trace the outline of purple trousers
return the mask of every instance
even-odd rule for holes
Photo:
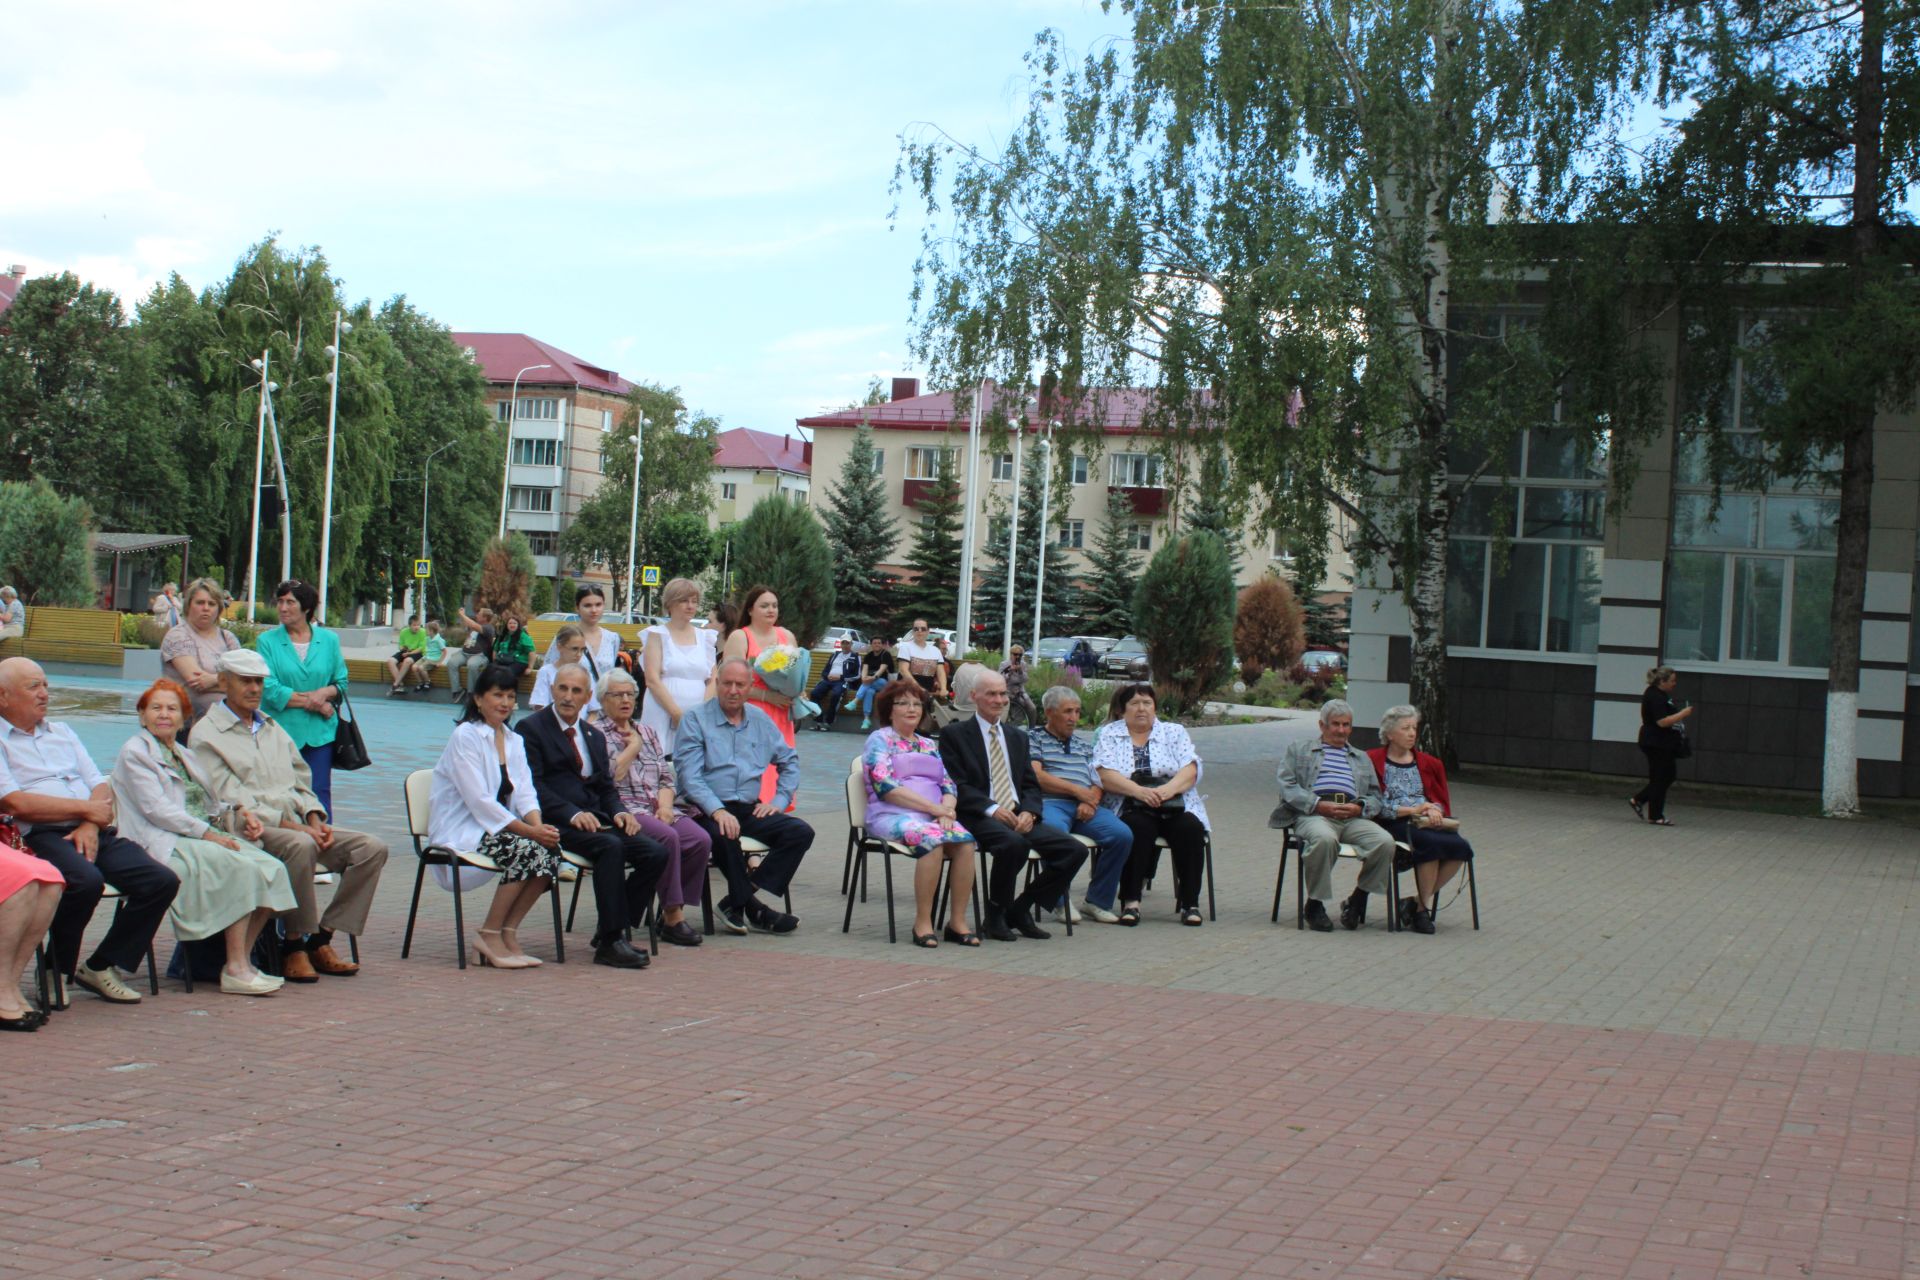
[[[667,849],[668,861],[658,883],[658,897],[662,909],[682,907],[702,900],[711,854],[711,838],[690,816],[680,815],[671,825],[662,822],[651,812],[634,813],[644,835],[660,842]]]

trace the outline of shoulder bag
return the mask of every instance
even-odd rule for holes
[[[340,689],[340,704],[336,714],[337,726],[333,748],[332,767],[337,770],[355,771],[369,767],[371,759],[352,711],[344,684]]]

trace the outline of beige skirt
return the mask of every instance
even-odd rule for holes
[[[292,910],[297,904],[285,866],[271,855],[244,842],[237,852],[203,839],[179,838],[166,863],[179,876],[180,886],[167,915],[176,937],[189,942],[214,936],[262,906],[279,913]]]

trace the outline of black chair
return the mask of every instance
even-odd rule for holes
[[[36,986],[42,1010],[49,1013],[67,1007],[64,978],[49,941],[43,940],[36,948]],[[153,943],[150,939],[145,957],[150,993],[156,997],[160,994],[159,975]],[[116,899],[115,916],[124,908],[124,900],[119,890],[110,884],[103,889],[102,899]],[[192,993],[192,981],[189,973],[185,985],[186,992]]]
[[[1213,847],[1210,830],[1206,830],[1203,843],[1204,863],[1204,874],[1208,904],[1208,917],[1210,921],[1217,921],[1215,901],[1213,859]],[[1170,846],[1164,837],[1156,837],[1155,844],[1159,849],[1170,852]],[[1154,881],[1150,878],[1145,881],[1144,888],[1151,891]]]
[[[846,796],[849,820],[849,853],[850,859],[846,912],[843,921],[843,934],[849,932],[854,903],[853,884],[857,882],[861,902],[866,899],[866,879],[869,855],[878,854],[882,865],[886,889],[889,943],[898,943],[891,864],[893,856],[913,858],[906,845],[870,836],[865,827],[866,787],[860,764],[856,758],[846,780]],[[942,915],[947,893],[951,890],[952,865],[949,861],[943,872],[943,883],[937,894],[934,912],[936,919]],[[982,912],[978,875],[972,887],[975,929],[978,933]]]
[[[410,772],[405,781],[405,798],[409,830],[418,862],[408,919],[403,939],[402,958],[408,958],[426,869],[430,866],[446,866],[452,870],[457,963],[460,970],[467,967],[462,890],[459,872],[465,866],[496,872],[499,868],[491,859],[477,852],[455,850],[428,843],[432,770],[422,769]],[[564,963],[564,938],[557,878],[549,886],[549,896],[552,908],[557,962]]]
[[[1393,914],[1397,920],[1401,891],[1400,876],[1413,870],[1411,864],[1403,864],[1402,855],[1410,850],[1410,844],[1396,841],[1397,848],[1393,866],[1394,903]],[[1471,912],[1473,929],[1477,931],[1481,928],[1477,896],[1477,884],[1475,874],[1476,859],[1466,861],[1464,871]],[[1435,911],[1436,919],[1440,908],[1439,895],[1435,893]]]
[[[1289,853],[1294,858],[1296,883],[1296,929],[1304,929],[1304,843],[1298,836],[1292,823],[1288,821],[1283,826],[1284,834],[1271,916],[1271,922],[1278,923]],[[1386,906],[1388,932],[1398,932],[1398,878],[1393,881],[1395,900]],[[1336,857],[1360,861],[1363,857],[1355,847],[1342,842]],[[1283,810],[1277,810],[1268,823],[1275,826]],[[1397,854],[1395,861],[1396,877],[1398,860]]]

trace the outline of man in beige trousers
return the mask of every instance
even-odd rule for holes
[[[282,917],[287,938],[283,975],[289,982],[315,982],[320,974],[351,977],[360,967],[340,957],[330,945],[336,929],[357,936],[363,932],[381,872],[389,857],[388,845],[372,835],[333,826],[311,786],[311,772],[287,732],[259,712],[268,665],[252,650],[236,649],[223,654],[216,665],[223,696],[194,727],[192,747],[219,799],[255,814],[266,827],[258,842],[287,866],[297,901],[295,910]],[[313,876],[317,867],[339,872],[339,883],[323,917],[319,912]]]

